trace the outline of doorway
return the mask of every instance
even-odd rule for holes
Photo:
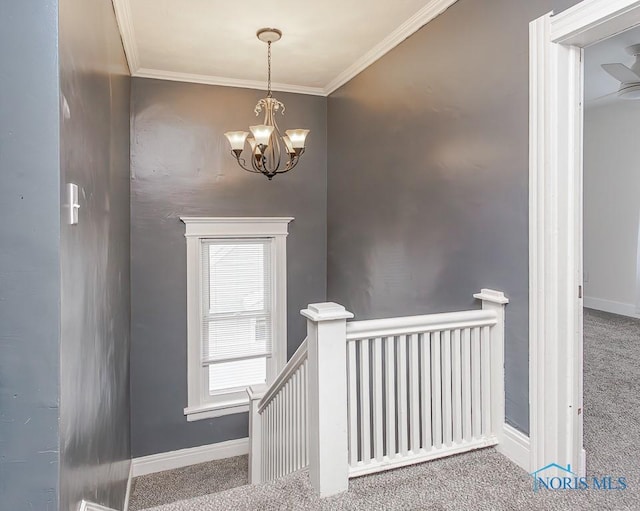
[[[529,184],[530,348],[530,467],[533,471],[550,463],[572,466],[577,473],[584,476],[586,464],[583,446],[583,215],[583,122],[584,48],[636,26],[640,25],[640,0],[586,0],[554,17],[551,12],[530,24],[530,179]]]
[[[636,74],[640,61],[640,27],[636,27],[585,48],[583,56],[584,67],[583,244],[583,270],[584,422],[584,444],[589,478],[617,474],[634,481],[639,478],[637,460],[640,456],[640,382],[637,376],[637,365],[640,360],[640,317],[636,312],[640,207],[640,147],[637,136],[640,119],[640,103],[635,84],[640,82],[640,74]]]

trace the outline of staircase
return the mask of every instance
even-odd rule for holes
[[[330,496],[348,490],[348,479],[500,444],[504,423],[504,313],[508,300],[502,292],[484,289],[473,296],[482,301],[482,309],[447,313],[362,321],[348,321],[354,316],[336,303],[313,304],[300,312],[307,320],[307,337],[269,388],[250,388],[250,436],[249,477],[252,484],[271,481],[308,468],[310,483],[319,496]]]

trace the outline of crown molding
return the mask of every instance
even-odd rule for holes
[[[332,80],[325,87],[314,87],[299,85],[279,83],[273,83],[271,88],[275,91],[321,96],[327,96],[349,81],[436,17],[458,0],[430,0],[426,5]],[[131,12],[130,0],[112,0],[131,76],[136,77],[168,80],[173,81],[263,90],[265,86],[264,81],[259,81],[170,71],[141,67]]]
[[[265,90],[265,81],[248,80],[215,76],[159,70],[147,68],[138,68],[130,73],[134,77],[149,78],[183,82],[197,83],[202,84]],[[326,95],[324,88],[278,83],[272,83],[272,91],[305,94],[309,95],[324,96]]]
[[[138,49],[134,31],[133,20],[129,0],[112,0],[113,7],[120,32],[126,58],[132,77],[140,66],[139,62]]]
[[[327,96],[349,81],[421,28],[443,12],[458,0],[431,0],[424,7],[411,17],[385,38],[327,84],[324,89]]]

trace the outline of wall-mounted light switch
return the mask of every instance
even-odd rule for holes
[[[78,185],[71,183],[67,183],[67,201],[69,210],[69,214],[68,218],[69,224],[74,225],[78,224],[79,214],[79,207],[80,209],[78,194]]]

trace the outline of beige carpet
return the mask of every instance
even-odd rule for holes
[[[248,484],[248,461],[247,456],[241,456],[221,460],[148,475],[135,478],[132,483],[132,488],[129,506],[129,511],[136,511],[184,499],[216,493],[232,488]]]
[[[348,493],[333,498],[321,500],[315,496],[304,472],[273,482],[255,486],[241,486],[218,493],[192,498],[156,507],[152,511],[310,510],[549,510],[640,510],[640,321],[593,311],[585,311],[585,441],[588,476],[625,476],[629,487],[623,491],[581,490],[549,491],[532,492],[532,478],[491,448],[431,462],[351,480]],[[212,470],[216,479],[224,473],[215,471],[216,462],[206,470]],[[167,472],[161,478],[183,477]],[[176,501],[176,493],[165,497]],[[156,486],[151,492],[164,491]],[[134,498],[139,489],[137,481]]]

